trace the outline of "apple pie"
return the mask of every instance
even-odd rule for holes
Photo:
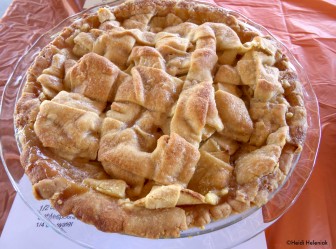
[[[15,119],[17,134],[22,149],[21,164],[32,183],[34,195],[39,199],[48,199],[58,212],[65,216],[71,214],[103,231],[153,238],[179,237],[181,231],[194,227],[202,227],[209,223],[266,203],[287,177],[295,157],[301,150],[305,139],[307,124],[301,83],[287,58],[273,39],[248,28],[245,24],[219,7],[188,1],[133,0],[114,7],[102,7],[95,13],[84,16],[62,31],[50,44],[43,48],[28,71],[22,94],[16,106]]]

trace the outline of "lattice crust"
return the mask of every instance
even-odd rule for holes
[[[248,29],[244,24],[217,7],[184,1],[135,0],[127,2],[115,8],[100,8],[96,14],[89,15],[67,28],[39,54],[29,72],[22,96],[16,107],[15,121],[23,151],[21,156],[22,164],[31,180],[36,198],[49,200],[62,215],[71,214],[103,231],[124,233],[153,238],[179,236],[180,231],[195,226],[203,226],[210,222],[267,202],[269,194],[279,187],[288,174],[295,154],[299,152],[304,141],[307,127],[302,88],[294,72],[289,68],[287,59],[272,40]]]

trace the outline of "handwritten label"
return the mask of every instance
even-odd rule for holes
[[[72,228],[76,219],[73,215],[71,215],[64,217],[59,214],[51,205],[47,204],[42,204],[39,209],[40,213],[48,220],[62,229]],[[42,221],[38,218],[37,217],[36,226],[38,228],[48,228],[48,224]]]
[[[225,232],[218,231],[213,234],[208,234],[200,236],[196,236],[191,239],[176,239],[167,241],[163,240],[152,240],[110,233],[106,233],[98,232],[94,226],[87,225],[77,219],[72,215],[65,217],[60,216],[47,200],[32,202],[33,208],[39,212],[53,223],[60,227],[68,237],[73,239],[82,243],[82,245],[78,245],[62,236],[61,236],[48,226],[46,220],[39,220],[36,216],[26,205],[18,194],[15,199],[3,231],[0,238],[0,249],[40,248],[57,249],[62,248],[81,249],[85,246],[91,248],[107,249],[114,248],[137,248],[141,249],[156,248],[168,249],[169,248],[181,248],[192,249],[212,247],[213,249],[222,248],[223,242],[222,236]],[[245,243],[234,248],[237,249],[247,249],[251,248],[266,249],[267,247],[264,233],[262,233]],[[24,176],[21,182],[20,188],[27,191],[25,197],[33,198],[31,188],[31,184],[28,178]],[[254,213],[262,220],[262,211]]]

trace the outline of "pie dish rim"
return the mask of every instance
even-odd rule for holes
[[[58,33],[57,31],[56,34],[52,34],[53,33],[52,31],[58,28],[68,21],[74,19],[76,20],[76,18],[82,15],[91,11],[93,12],[99,7],[107,5],[105,4],[103,5],[97,6],[86,10],[66,19],[63,21],[58,25],[43,35],[41,37],[32,47],[30,50],[28,50],[26,54],[22,56],[18,63],[19,64],[25,56],[27,56],[42,39],[43,37],[47,37],[51,34],[53,35],[49,36],[52,37]],[[272,193],[272,195],[276,195],[277,191],[280,191],[282,187],[285,183],[290,177],[290,175],[288,175],[285,181],[276,191]],[[237,12],[229,10],[229,13],[235,13],[239,15],[245,19],[246,20],[253,24],[256,24]],[[291,171],[291,172],[295,169],[296,163],[292,166]],[[264,33],[266,30],[273,38],[275,37],[264,28],[263,29]],[[23,84],[21,84],[19,93],[20,93],[22,89]],[[298,61],[292,61],[295,63],[299,66],[301,65],[296,62]],[[208,232],[202,232],[198,234],[194,234],[197,235],[206,233]],[[262,28],[262,26],[258,24],[257,28]],[[289,52],[290,54],[290,51],[286,48],[287,49],[286,54]],[[117,1],[117,3],[119,2],[121,3],[125,1]],[[24,76],[21,81],[22,82],[24,82]],[[14,71],[17,70],[18,65],[14,70]],[[200,2],[203,4],[207,4],[208,3]],[[270,202],[272,198],[270,198],[268,202]],[[8,82],[9,84],[11,79],[9,79]],[[19,191],[18,187],[15,188],[17,189],[19,193]],[[310,86],[309,81],[308,82],[308,86]],[[7,91],[5,87],[4,92]],[[221,229],[224,227],[221,227],[217,229]],[[10,176],[10,172],[9,174],[7,169],[7,172]],[[11,179],[13,186],[13,180]],[[230,224],[226,226],[228,226],[232,224],[231,222]],[[192,235],[186,235],[189,236],[194,236]],[[219,6],[217,6],[221,8],[223,7]],[[250,211],[251,209],[247,210]],[[243,213],[239,214],[242,215]],[[3,164],[6,165],[6,163]],[[116,3],[111,3],[114,4]],[[12,75],[13,76],[14,72]],[[204,231],[206,230],[201,230]],[[209,231],[210,232],[213,230]]]

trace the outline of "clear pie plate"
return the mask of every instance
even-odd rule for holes
[[[307,111],[308,123],[309,127],[302,153],[294,160],[291,171],[284,184],[272,195],[270,200],[263,206],[259,208],[255,207],[244,212],[219,221],[213,222],[202,229],[194,228],[181,233],[181,238],[153,240],[118,234],[105,233],[98,230],[94,227],[77,220],[72,216],[61,218],[54,210],[50,209],[49,201],[37,201],[33,196],[30,182],[24,173],[19,160],[20,150],[16,138],[16,132],[13,120],[14,109],[17,101],[21,94],[22,87],[26,79],[26,72],[39,52],[58,35],[63,28],[78,20],[85,14],[89,14],[98,10],[98,6],[69,17],[54,28],[39,38],[26,54],[22,56],[8,80],[4,90],[1,103],[0,124],[0,148],[1,158],[5,169],[16,191],[32,211],[47,225],[63,236],[87,248],[177,248],[184,247],[221,248],[229,248],[243,243],[263,231],[283,215],[297,199],[309,178],[314,166],[320,139],[320,132],[319,111],[316,97],[311,85],[303,68],[288,49],[267,30],[235,11],[223,9],[228,13],[234,16],[250,29],[272,37],[284,53],[288,56],[292,69],[296,71],[303,86],[305,104]],[[107,5],[112,7],[122,3],[124,1],[116,1]]]

